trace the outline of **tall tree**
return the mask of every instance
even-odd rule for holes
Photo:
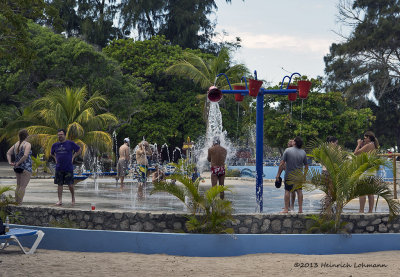
[[[30,63],[34,56],[34,51],[30,42],[28,32],[28,20],[36,20],[44,15],[45,5],[44,0],[14,0],[12,1],[6,0],[4,1],[0,1],[0,59],[6,59],[19,62],[25,65]]]
[[[110,108],[116,111],[118,116],[124,120],[133,112],[135,101],[140,91],[138,83],[130,76],[123,76],[118,64],[104,54],[95,50],[94,47],[77,38],[66,38],[61,35],[54,34],[50,29],[30,22],[28,32],[32,46],[36,51],[36,59],[29,68],[25,69],[12,61],[0,60],[0,65],[5,69],[0,75],[0,95],[1,105],[14,106],[22,109],[26,104],[44,95],[50,88],[68,86],[85,86],[90,94],[98,91],[110,99]],[[125,105],[129,101],[131,105]]]
[[[377,137],[382,148],[385,149],[391,148],[397,144],[399,150],[400,148],[400,128],[397,127],[400,125],[400,88],[393,88],[382,96],[376,104],[374,101],[369,101],[368,104],[371,109],[376,117],[376,120],[372,126],[372,130],[374,130]]]
[[[162,34],[174,44],[180,45],[181,47],[194,49],[199,48],[204,48],[209,45],[214,34],[215,23],[211,22],[208,17],[217,6],[214,0],[194,0],[190,1],[184,0],[169,0],[166,9],[165,23],[160,29],[160,34]]]
[[[113,41],[110,45],[103,49],[103,52],[120,63],[123,71],[127,75],[132,76],[140,80],[145,97],[137,113],[133,115],[130,123],[120,127],[118,132],[119,136],[126,135],[138,142],[145,136],[148,141],[155,142],[159,145],[166,143],[171,146],[181,146],[182,142],[186,140],[188,135],[194,141],[205,132],[205,125],[201,115],[203,107],[202,102],[205,98],[205,89],[192,82],[185,74],[183,79],[173,75],[167,75],[165,70],[172,65],[184,61],[184,53],[190,53],[208,62],[217,58],[210,54],[205,54],[198,50],[187,49],[183,51],[181,47],[172,44],[163,37],[156,36],[149,40],[141,41],[134,41],[130,39]],[[221,112],[224,116],[224,125],[231,127],[229,131],[236,131],[236,123],[231,115],[236,113],[236,108],[231,97],[227,97],[221,108]],[[230,66],[224,62],[224,67],[213,68],[214,72],[224,72]],[[214,81],[216,74],[214,73],[209,76],[208,84]],[[224,77],[220,77],[221,85]]]
[[[164,14],[164,9],[167,1],[149,0],[121,0],[121,14],[120,23],[122,23],[122,30],[124,34],[130,34],[134,30],[136,31],[139,39],[149,39],[154,36],[158,34],[158,30],[163,22]]]
[[[215,22],[211,22],[209,16],[218,8],[214,0],[169,0],[163,1],[155,0],[45,0],[54,11],[58,11],[57,17],[53,16],[39,22],[51,26],[58,33],[64,32],[69,36],[78,36],[83,38],[88,42],[95,44],[103,48],[112,40],[118,38],[136,37],[140,40],[149,39],[156,35],[164,35],[173,43],[185,48],[201,48],[205,50],[214,51],[219,48],[213,41]],[[226,0],[228,4],[232,0]]]
[[[355,102],[366,100],[366,96],[372,91],[378,100],[393,86],[400,77],[400,0],[383,0],[379,1],[367,0],[341,0],[339,7],[339,17],[342,22],[353,28],[350,35],[346,37],[344,43],[332,44],[330,50],[330,54],[325,57],[328,90],[340,90],[345,92],[347,97],[351,98]]]
[[[268,97],[266,102],[279,102],[278,106],[272,106],[268,105],[265,109],[264,123],[265,127],[264,132],[268,145],[276,147],[285,148],[289,139],[299,135],[307,141],[317,138],[324,141],[328,135],[336,136],[341,144],[352,149],[358,137],[371,126],[375,118],[369,108],[357,110],[347,105],[346,101],[342,96],[340,92],[321,93],[315,90],[304,100],[297,100],[291,104],[286,96],[272,97]]]
[[[116,0],[46,0],[50,7],[58,11],[58,18],[62,21],[55,25],[55,21],[47,20],[43,22],[39,22],[53,27],[54,30],[58,33],[65,32],[66,35],[71,36],[75,36],[83,38],[84,40],[101,48],[105,47],[111,39],[120,38],[122,35],[120,29],[114,25],[114,21],[117,20],[117,15],[119,11],[120,2]]]
[[[396,140],[399,147],[400,135],[392,127],[400,110],[392,93],[400,88],[400,0],[383,0],[379,1],[365,0],[350,1],[346,0],[341,0],[339,7],[339,18],[343,24],[348,25],[351,29],[350,35],[346,37],[343,43],[332,44],[329,55],[324,58],[326,67],[325,71],[327,75],[327,89],[333,91],[342,91],[347,99],[349,104],[357,108],[371,106],[377,117],[374,127],[386,143],[391,142],[388,147],[394,146]],[[374,104],[369,101],[371,91],[377,100]],[[394,138],[389,139],[390,135]]]
[[[182,57],[182,49],[176,45],[172,45],[165,37],[155,36],[149,40],[141,41],[135,41],[131,39],[113,41],[110,45],[103,49],[103,52],[120,63],[122,70],[126,76],[130,76],[140,81],[141,87],[143,91],[144,98],[136,113],[132,116],[130,122],[121,126],[117,132],[119,137],[124,136],[129,136],[132,142],[140,142],[144,137],[149,141],[161,145],[165,143],[172,146],[181,146],[182,142],[189,136],[193,139],[198,137],[204,130],[204,125],[201,119],[201,109],[196,97],[199,93],[198,88],[188,81],[179,80],[171,76],[166,75],[165,69]]]
[[[215,22],[211,22],[208,16],[218,9],[217,5],[214,0],[169,0],[165,1],[149,0],[121,0],[121,16],[120,21],[122,24],[122,32],[127,35],[133,31],[137,33],[139,39],[148,39],[155,35],[163,35],[174,44],[180,45],[183,48],[210,50],[209,47],[216,48],[212,40],[214,34]],[[231,0],[226,0],[227,3],[231,3]]]

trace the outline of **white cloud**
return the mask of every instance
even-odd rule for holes
[[[257,34],[245,32],[240,33],[235,33],[235,36],[229,35],[224,39],[228,40],[232,40],[238,35],[242,40],[242,46],[246,48],[253,49],[274,49],[281,50],[298,53],[313,53],[317,55],[323,55],[329,52],[329,48],[333,41],[329,39],[321,38],[314,38],[295,36],[275,34],[274,35],[264,34]]]

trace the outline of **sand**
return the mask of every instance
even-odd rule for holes
[[[391,251],[356,254],[326,255],[269,254],[245,255],[246,256],[213,258],[172,256],[166,255],[148,255],[128,253],[92,253],[46,250],[39,249],[34,255],[24,255],[16,246],[11,246],[4,251],[0,251],[0,277],[17,276],[54,276],[58,277],[65,276],[188,276],[287,276],[400,276],[400,251]]]

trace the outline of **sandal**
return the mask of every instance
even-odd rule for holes
[[[62,206],[62,202],[58,201],[58,202],[53,205],[57,206]]]

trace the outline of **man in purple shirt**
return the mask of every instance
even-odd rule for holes
[[[53,144],[51,150],[51,155],[55,158],[56,164],[56,169],[54,183],[58,185],[58,197],[59,201],[54,205],[61,206],[62,204],[62,200],[63,186],[64,184],[68,185],[71,193],[72,199],[72,205],[76,204],[75,203],[74,189],[73,170],[73,159],[81,153],[81,149],[78,145],[71,141],[66,139],[66,131],[63,129],[59,129],[57,134],[59,141]]]

